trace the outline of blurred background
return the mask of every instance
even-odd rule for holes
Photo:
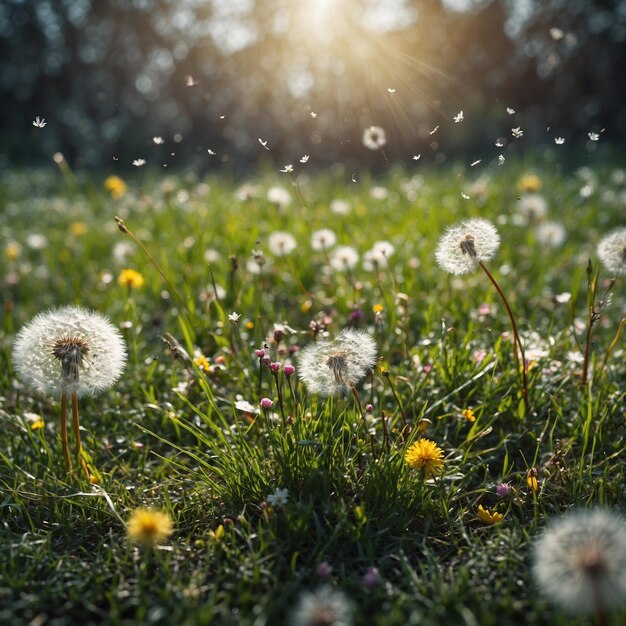
[[[511,150],[521,151],[554,144],[555,137],[564,137],[567,151],[588,150],[602,143],[619,148],[626,136],[626,45],[626,0],[2,0],[0,7],[0,126],[2,133],[0,161],[4,166],[45,162],[59,150],[74,167],[130,166],[139,157],[158,165],[245,168],[262,162],[295,163],[304,155],[310,155],[309,165],[326,166],[334,161],[380,164],[421,155],[437,163],[456,158],[479,158]],[[366,150],[362,143],[363,129],[373,124],[384,128],[388,139],[383,154]],[[524,138],[512,139],[511,127],[522,127]],[[37,115],[46,120],[43,128],[32,125]],[[599,133],[599,142],[589,142],[588,132]],[[463,122],[452,120],[462,110]],[[161,146],[152,137],[163,137]]]

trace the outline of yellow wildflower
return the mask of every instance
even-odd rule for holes
[[[251,320],[247,320],[244,325],[246,330],[250,330],[254,329],[254,322]]]
[[[31,430],[35,430],[44,428],[45,424],[44,420],[38,419],[32,423],[31,426]]]
[[[108,190],[111,195],[113,199],[120,199],[126,192],[127,188],[126,184],[122,179],[115,175],[111,175],[105,179],[104,183],[104,187]]]
[[[405,459],[407,463],[411,468],[423,471],[427,478],[443,467],[444,462],[443,457],[443,450],[437,446],[437,444],[427,439],[420,439],[411,445],[407,450],[405,455]]]
[[[476,418],[473,409],[469,408],[467,408],[462,410],[461,414],[467,421],[471,423],[475,422]]]
[[[148,508],[138,508],[132,513],[130,518],[127,523],[127,536],[133,542],[145,545],[154,545],[163,542],[173,531],[173,522],[168,514]]]
[[[86,234],[88,230],[87,225],[83,222],[78,221],[70,224],[70,232],[72,236],[78,237]]]
[[[136,288],[141,287],[144,283],[144,278],[140,273],[133,269],[125,269],[120,272],[118,279],[118,283],[123,286],[126,286],[130,288]]]
[[[379,303],[378,303],[373,306],[373,312],[376,314],[380,314],[383,310],[383,305]]]
[[[490,525],[495,524],[499,522],[503,519],[504,515],[500,513],[494,511],[493,513],[486,509],[481,505],[479,505],[476,515],[482,521]]]
[[[21,251],[21,247],[20,244],[14,241],[10,241],[6,246],[5,251],[5,256],[8,261],[12,261],[16,259],[19,255]]]
[[[210,365],[208,359],[202,354],[201,354],[194,359],[194,363],[198,366],[199,369],[203,371],[208,372],[210,368]]]
[[[518,188],[520,192],[530,192],[528,193],[538,192],[542,186],[542,182],[539,176],[535,174],[524,174],[518,182]]]

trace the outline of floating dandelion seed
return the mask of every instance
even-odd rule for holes
[[[387,89],[388,93],[393,94],[397,91],[396,90],[395,88],[389,88]]]
[[[417,154],[419,155],[413,155],[412,159],[417,161],[418,160],[421,158],[421,154]]]
[[[351,626],[353,622],[352,617],[353,612],[352,605],[343,593],[335,590],[328,586],[324,586],[313,592],[305,592],[300,595],[298,603],[291,616],[289,626]]]
[[[470,198],[471,197],[463,192],[461,192],[461,195],[464,199],[469,200]]]
[[[317,118],[318,114],[312,111],[311,110],[310,115],[313,119]]]
[[[481,163],[481,159],[478,159],[474,161],[470,164],[470,167],[473,167]]]
[[[161,543],[167,539],[173,532],[173,522],[169,516],[165,513],[151,509],[145,508],[139,508],[132,513],[127,523],[126,530],[128,539],[133,542],[141,544],[145,546],[153,546]]]
[[[146,160],[141,158],[137,159],[136,159],[132,162],[133,166],[138,167],[142,167],[146,164]]]
[[[459,123],[463,121],[464,119],[464,114],[462,110],[460,112],[453,117],[453,119],[455,123]]]
[[[376,359],[377,349],[374,339],[367,332],[351,329],[345,329],[332,341],[323,341],[304,348],[298,355],[299,375],[310,392],[325,396],[341,393],[354,386],[373,368]]]
[[[163,137],[159,136],[154,136],[152,139],[152,140],[155,145],[161,145],[165,142],[164,141]]]
[[[212,149],[208,149],[207,151],[209,155],[216,155],[216,151],[215,153]]]
[[[45,122],[45,118],[41,118],[41,120],[39,116],[36,116],[35,120],[32,122],[35,127],[39,128],[43,128],[48,124]]]
[[[589,139],[594,142],[596,142],[599,140],[600,136],[598,133],[593,132],[589,132],[588,135]]]
[[[191,75],[186,75],[185,78],[185,83],[187,87],[191,87],[195,86],[199,84],[197,80]]]
[[[499,164],[500,166],[504,165],[505,161],[505,159],[504,155],[500,154],[498,157]]]
[[[293,171],[293,165],[291,164],[286,164],[283,168],[279,170],[280,172],[287,173],[292,173]]]
[[[259,143],[267,150],[269,151],[269,149],[267,146],[268,140],[263,141],[265,140],[258,138]]]
[[[69,306],[52,310],[38,315],[20,330],[15,340],[13,350],[13,362],[20,378],[27,384],[41,391],[61,394],[61,426],[63,446],[67,471],[71,469],[66,417],[68,397],[71,397],[73,423],[77,445],[77,454],[80,459],[82,447],[79,428],[78,407],[78,397],[86,394],[95,395],[113,385],[121,375],[126,361],[126,348],[119,332],[103,315],[75,306]]]
[[[598,256],[603,265],[611,272],[615,275],[626,275],[626,227],[617,229],[600,240],[597,249]]]
[[[439,240],[436,252],[436,260],[440,267],[448,272],[459,275],[465,274],[475,270],[478,266],[479,262],[493,258],[500,244],[500,238],[496,229],[490,221],[480,218],[474,218],[462,222],[456,226],[449,228]]]
[[[506,110],[507,114],[512,115],[514,115],[516,113],[515,109],[511,108],[512,107],[507,107]]]
[[[523,135],[524,134],[522,129],[520,128],[522,127],[515,127],[517,128],[512,128],[511,131],[514,138],[521,138]]]
[[[377,150],[383,147],[386,143],[386,135],[384,129],[378,126],[371,126],[364,130],[362,140],[364,146],[371,150]]]
[[[554,140],[556,145],[562,145],[565,143],[565,139],[562,137],[556,137]]]
[[[558,41],[564,38],[564,31],[557,27],[551,27],[549,31],[551,37],[554,41]]]
[[[496,140],[494,145],[497,147],[502,147],[505,145],[505,141],[503,138],[499,138]]]
[[[545,530],[535,545],[533,570],[538,587],[554,602],[570,613],[587,614],[595,612],[599,616],[598,624],[607,624],[605,613],[626,603],[626,522],[620,516],[605,510],[570,513],[556,521]]]
[[[438,130],[439,129],[439,125],[438,125],[428,134],[432,135],[435,134]]]
[[[412,468],[423,472],[426,478],[431,476],[442,469],[444,464],[443,451],[436,443],[427,439],[419,439],[408,448],[405,455],[405,462]]]
[[[300,162],[304,164],[308,162],[309,158],[310,158],[309,155],[304,155],[300,158]]]

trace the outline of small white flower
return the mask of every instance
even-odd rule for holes
[[[522,137],[524,133],[520,126],[511,129],[511,130],[513,137],[518,138]]]
[[[455,123],[459,123],[463,121],[464,119],[464,114],[462,110],[460,112],[453,117],[453,119]]]
[[[479,262],[493,258],[500,244],[500,237],[494,225],[486,219],[474,218],[463,221],[459,224],[450,228],[440,237],[436,251],[436,260],[440,267],[450,273],[460,275],[471,272],[478,266]]]
[[[289,495],[288,489],[276,489],[274,493],[267,496],[266,500],[271,506],[275,506],[280,507],[284,506],[288,503]]]
[[[231,312],[228,316],[228,318],[231,322],[236,323],[238,323],[241,317],[241,314],[235,312]]]
[[[336,235],[332,230],[325,228],[313,232],[311,236],[311,246],[313,250],[320,251],[327,250],[336,244]]]
[[[297,247],[297,243],[294,237],[290,233],[282,231],[276,231],[269,236],[268,243],[270,250],[277,256],[284,256],[289,254]]]
[[[335,248],[332,252],[329,259],[331,268],[337,271],[346,271],[354,268],[358,262],[359,258],[359,254],[353,247],[344,245]]]
[[[589,132],[588,135],[589,139],[592,141],[596,142],[599,140],[600,136],[598,133],[593,132]]]
[[[565,143],[565,139],[562,137],[555,137],[555,139],[554,140],[556,145],[562,145]]]
[[[252,415],[261,413],[260,412],[259,406],[255,406],[248,401],[241,399],[236,401],[234,405],[237,410],[242,412],[247,413]]]
[[[283,168],[279,170],[280,172],[287,173],[292,173],[293,171],[293,165],[291,164],[285,164]]]
[[[39,116],[36,116],[35,120],[33,122],[33,126],[40,128],[44,128],[47,124],[45,121],[45,118],[41,118],[41,120]]]
[[[126,361],[126,348],[120,332],[103,315],[75,306],[67,306],[39,314],[20,330],[15,340],[13,351],[13,359],[17,372],[24,382],[38,390],[56,393],[61,392],[95,395],[113,385],[121,375]]]
[[[152,140],[155,145],[161,145],[165,142],[164,141],[163,137],[159,136],[154,136],[152,139]]]
[[[136,167],[142,167],[146,164],[146,160],[142,158],[138,158],[140,159],[136,159],[131,163]]]
[[[364,146],[371,150],[377,150],[383,147],[386,143],[386,135],[384,129],[378,126],[371,126],[364,130],[362,140]]]

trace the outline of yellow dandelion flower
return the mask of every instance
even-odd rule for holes
[[[407,450],[405,455],[405,459],[407,463],[411,468],[423,471],[427,478],[443,467],[444,462],[443,457],[443,450],[437,446],[437,444],[427,439],[420,439],[411,445]]]
[[[87,225],[83,222],[78,221],[70,224],[70,231],[71,235],[77,237],[85,235],[87,233],[88,229]]]
[[[38,419],[32,423],[31,426],[31,430],[35,430],[44,428],[45,424],[44,420]]]
[[[210,365],[208,360],[205,356],[201,354],[194,359],[194,363],[198,366],[199,369],[206,372],[210,370]]]
[[[469,408],[465,408],[467,409],[463,409],[461,413],[462,417],[466,419],[467,421],[471,423],[475,422],[476,418],[473,409]]]
[[[173,522],[169,516],[165,513],[151,509],[145,508],[137,508],[131,515],[127,523],[127,536],[132,542],[147,545],[154,545],[163,542],[173,531]]]
[[[250,330],[254,329],[254,322],[251,320],[247,320],[244,325],[246,330]]]
[[[500,513],[494,511],[493,513],[486,509],[482,505],[478,505],[478,509],[476,514],[479,519],[487,524],[491,525],[495,524],[499,522],[503,519],[504,515]]]
[[[118,279],[118,283],[123,286],[126,286],[130,288],[137,288],[141,287],[144,283],[144,278],[140,273],[133,269],[125,269],[120,272]]]
[[[542,182],[539,176],[535,174],[524,174],[518,182],[518,188],[520,192],[538,192],[542,186]]]
[[[115,175],[111,175],[105,179],[104,186],[111,195],[113,199],[120,199],[126,192],[127,188],[126,184],[122,179]]]
[[[380,314],[383,310],[384,308],[382,304],[378,303],[373,306],[373,312],[376,314]]]
[[[4,252],[5,256],[8,261],[12,261],[16,259],[20,255],[21,249],[20,244],[14,241],[12,241],[7,244]]]
[[[534,475],[530,474],[527,477],[527,484],[530,489],[534,492],[538,492],[539,484],[537,479]]]

